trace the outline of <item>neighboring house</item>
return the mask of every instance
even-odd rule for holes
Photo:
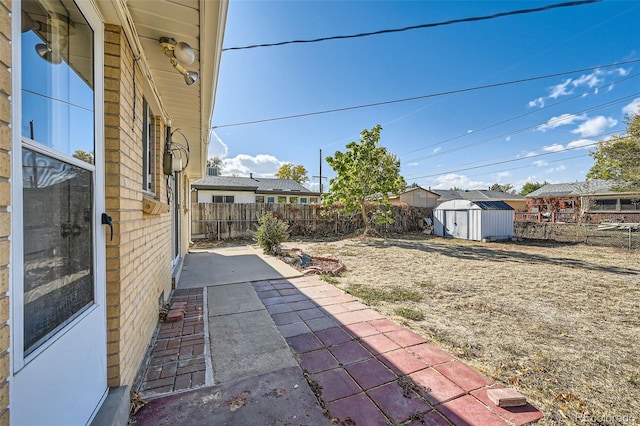
[[[204,176],[208,137],[219,68],[228,2],[224,0],[82,0],[0,1],[0,424],[89,424],[105,400],[122,394],[120,402],[129,405],[129,390],[140,368],[158,322],[160,304],[169,299],[173,280],[188,249],[189,230],[190,183]],[[126,424],[126,418],[108,424]]]
[[[435,189],[434,192],[440,195],[438,202],[441,203],[453,200],[484,201],[503,201],[513,208],[516,211],[523,212],[527,211],[526,198],[517,194],[510,194],[499,191],[487,190],[445,190]]]
[[[414,187],[408,187],[405,192],[398,195],[389,195],[389,201],[393,204],[406,204],[410,206],[429,208],[433,208],[437,206],[438,202],[439,194],[423,188],[419,186]]]
[[[624,222],[640,222],[640,192],[617,192],[613,190],[615,183],[605,180],[591,180],[583,182],[548,184],[531,193],[526,196],[529,213],[552,213],[562,218],[563,221],[576,221],[588,214],[596,220],[600,219],[605,220],[609,219]]]
[[[319,193],[311,191],[295,181],[290,179],[263,178],[255,177],[239,177],[207,175],[191,184],[192,189],[197,191],[197,203],[248,203],[289,204],[316,204],[321,201]]]

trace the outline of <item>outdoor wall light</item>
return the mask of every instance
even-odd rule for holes
[[[43,34],[42,38],[45,43],[39,43],[34,46],[36,53],[43,59],[52,64],[60,64],[62,61],[62,53],[67,47],[69,40],[69,36],[74,33],[74,29],[73,24],[64,17],[54,15],[47,18],[47,23],[45,24],[35,20],[25,13],[22,13],[22,32],[26,32],[33,30]]]
[[[195,60],[195,53],[189,44],[182,42],[176,42],[175,39],[168,37],[161,37],[159,41],[161,47],[164,53],[170,60],[173,67],[184,76],[185,81],[188,86],[195,84],[199,78],[198,72],[187,70],[183,65],[190,66]]]

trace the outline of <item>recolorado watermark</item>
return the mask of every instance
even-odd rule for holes
[[[606,424],[617,423],[625,425],[633,425],[637,424],[637,420],[635,417],[628,415],[604,415],[582,414],[574,414],[574,420],[578,422]]]

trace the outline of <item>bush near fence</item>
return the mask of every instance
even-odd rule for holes
[[[257,204],[225,203],[194,203],[191,211],[192,223],[192,240],[203,239],[221,240],[226,239],[252,237],[257,228],[257,218],[269,211],[276,217],[289,223],[290,236],[308,236],[325,237],[335,235],[348,235],[364,228],[364,222],[359,212],[350,215],[346,215],[340,211],[339,206],[331,206],[292,204]],[[409,206],[405,204],[391,206],[393,223],[372,226],[381,234],[411,232],[421,229],[424,218],[432,218],[432,209]]]
[[[545,222],[541,223],[529,222],[514,222],[514,236],[518,238],[533,240],[540,240],[570,243],[580,243],[597,246],[602,246],[632,249],[640,249],[640,228],[631,226],[631,227],[616,229],[601,229],[600,225],[584,223],[557,223]]]

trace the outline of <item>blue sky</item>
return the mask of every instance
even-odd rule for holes
[[[534,13],[360,38],[223,52],[212,125],[216,127],[208,154],[223,157],[223,174],[272,176],[283,162],[305,165],[310,177],[319,175],[319,149],[325,157],[345,148],[349,141],[358,140],[360,131],[382,124],[381,144],[401,159],[401,172],[407,182],[434,188],[482,189],[494,183],[510,183],[518,189],[527,181],[569,182],[584,179],[591,165],[590,144],[625,129],[624,117],[640,103],[640,62],[604,68],[608,64],[640,60],[640,1],[607,1]],[[230,1],[224,43],[224,48],[282,41],[359,33],[505,12],[560,2],[500,1]],[[596,67],[600,68],[522,83],[341,112],[238,126],[225,125],[446,92]],[[323,176],[333,177],[333,170],[323,161]],[[318,178],[312,178],[307,187],[318,190]]]

